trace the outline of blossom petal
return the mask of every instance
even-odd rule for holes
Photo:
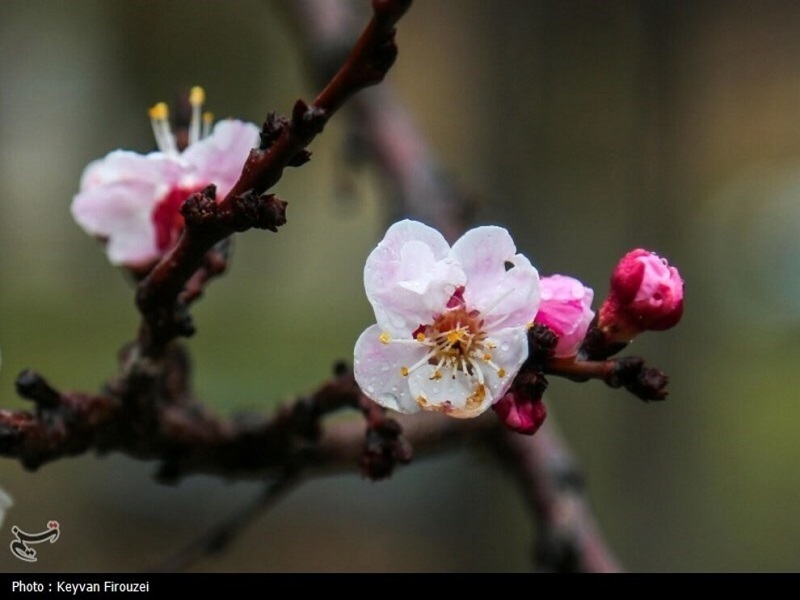
[[[491,404],[492,400],[483,384],[479,384],[475,378],[459,371],[438,378],[434,374],[436,370],[435,365],[424,365],[409,375],[409,388],[421,407],[427,410],[435,410],[455,417],[466,418],[477,416],[486,410]]]
[[[382,329],[377,325],[372,325],[363,332],[356,343],[354,353],[354,376],[363,393],[382,406],[403,413],[418,413],[419,408],[410,393],[408,379],[401,373],[401,366],[411,367],[427,355],[427,348],[410,340],[381,341]]]
[[[178,182],[185,169],[177,158],[168,156],[158,152],[142,155],[130,151],[118,150],[110,153],[104,158],[93,161],[85,168],[81,178],[80,189],[82,193],[110,183],[136,181],[162,185],[166,187]]]
[[[181,184],[187,187],[212,183],[217,186],[217,199],[224,198],[238,179],[250,151],[257,145],[259,137],[259,128],[252,123],[231,119],[218,122],[210,136],[187,147],[180,158],[191,168],[191,177]]]
[[[90,234],[107,238],[107,253],[111,264],[134,264],[146,262],[157,257],[155,233],[152,218],[152,212],[161,195],[161,187],[145,181],[128,181],[124,182],[107,183],[76,195],[71,207],[72,216]]]
[[[476,309],[487,317],[487,328],[525,326],[532,322],[538,310],[540,297],[538,272],[524,255],[516,253],[516,247],[507,230],[496,226],[482,226],[466,232],[453,246],[450,253],[462,267],[468,280],[464,295],[468,307]],[[506,271],[506,263],[513,265]]]
[[[492,352],[492,362],[505,371],[505,376],[501,377],[494,371],[490,369],[484,369],[488,386],[492,397],[495,401],[499,400],[508,389],[528,356],[528,346],[527,327],[514,327],[490,332],[490,340],[496,344],[496,348]]]
[[[430,322],[432,315],[442,312],[457,287],[465,283],[466,277],[460,267],[448,257],[449,245],[439,232],[419,222],[404,220],[391,226],[383,239],[367,259],[364,274],[364,283],[367,296],[374,310],[378,324],[384,329],[397,336],[410,338],[410,333],[421,324]]]

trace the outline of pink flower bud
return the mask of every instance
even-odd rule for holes
[[[531,399],[518,392],[513,391],[507,393],[498,401],[492,407],[495,412],[504,425],[515,432],[527,435],[532,435],[538,430],[545,420],[547,411],[546,407],[540,398]]]
[[[612,275],[610,293],[600,310],[598,327],[613,341],[628,342],[639,333],[646,330],[666,330],[677,324],[682,316],[684,283],[676,268],[670,266],[666,260],[651,252],[641,249],[636,249],[625,255],[618,264]]]
[[[558,335],[558,341],[555,348],[555,357],[566,357],[576,355],[594,316],[591,306],[594,294],[592,289],[584,286],[580,281],[571,277],[559,275],[554,275],[540,279],[541,300],[539,310],[533,322],[545,325]]]

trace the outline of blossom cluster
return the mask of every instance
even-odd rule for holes
[[[451,246],[438,231],[417,221],[406,220],[393,224],[367,260],[364,272],[365,290],[377,321],[360,335],[354,349],[354,376],[365,395],[384,407],[404,413],[431,410],[462,418],[478,416],[491,407],[510,428],[531,434],[542,423],[546,412],[540,398],[546,384],[512,386],[529,356],[529,330],[535,325],[546,327],[556,337],[551,356],[557,360],[592,354],[584,345],[591,327],[606,348],[623,346],[643,330],[664,330],[679,322],[683,309],[683,282],[676,269],[656,255],[640,248],[625,255],[612,274],[610,292],[596,316],[592,306],[594,291],[575,278],[559,274],[542,278],[526,256],[518,252],[509,232],[498,226],[472,228]],[[149,113],[159,150],[145,155],[119,149],[90,164],[83,173],[80,189],[72,204],[73,217],[89,233],[103,239],[110,262],[136,270],[147,269],[176,243],[185,225],[179,209],[187,197],[213,183],[222,199],[236,182],[247,157],[259,138],[256,125],[233,120],[219,122],[211,132],[211,116],[200,114],[205,95],[200,87],[191,89],[192,116],[188,129],[179,136],[171,130],[165,103],[153,107]]]
[[[365,395],[384,407],[403,413],[431,410],[462,418],[478,416],[491,406],[510,428],[527,433],[537,430],[546,413],[540,397],[532,398],[511,386],[529,355],[528,331],[535,323],[549,328],[557,339],[553,352],[555,358],[576,357],[592,323],[609,333],[610,342],[622,334],[629,340],[641,330],[667,328],[681,319],[683,283],[676,270],[654,254],[639,249],[625,256],[615,270],[609,297],[601,308],[599,321],[591,307],[594,291],[575,278],[559,274],[541,278],[526,256],[518,253],[509,233],[499,226],[482,226],[468,231],[450,247],[438,231],[419,222],[406,220],[393,224],[367,260],[364,272],[364,286],[377,320],[361,334],[354,349],[354,375]]]

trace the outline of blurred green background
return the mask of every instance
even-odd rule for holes
[[[453,178],[482,200],[479,222],[505,225],[541,272],[579,276],[603,299],[611,267],[624,252],[639,245],[657,251],[679,266],[686,281],[686,317],[675,330],[637,339],[629,350],[672,374],[670,400],[651,406],[597,384],[552,383],[547,401],[587,473],[593,506],[608,540],[628,569],[640,571],[799,571],[800,448],[795,377],[800,350],[800,4],[789,1],[538,1],[438,0],[416,3],[399,28],[400,57],[389,78]],[[153,147],[146,109],[183,86],[203,84],[211,111],[260,122],[270,108],[287,111],[296,97],[314,97],[313,87],[288,28],[270,2],[195,0],[1,0],[0,5],[0,346],[0,407],[23,408],[12,387],[22,368],[36,368],[60,388],[93,390],[115,372],[115,351],[136,332],[132,287],[68,215],[83,166],[119,146],[146,152]],[[314,144],[311,164],[286,173],[277,190],[289,203],[289,223],[277,234],[253,232],[238,237],[231,272],[213,285],[194,312],[199,333],[192,341],[199,394],[220,411],[266,410],[324,381],[336,358],[350,358],[356,336],[374,320],[360,284],[364,260],[387,226],[378,180],[368,169],[351,170],[342,157],[346,119],[337,119]],[[403,468],[391,480],[374,485],[354,474],[309,483],[252,526],[225,554],[195,566],[204,571],[523,570],[528,568],[533,528],[512,485],[493,461],[466,450]],[[154,464],[94,455],[53,463],[30,475],[13,461],[0,460],[0,483],[16,500],[0,532],[0,571],[139,571],[150,568],[256,495],[260,486],[195,476],[172,488],[153,483]],[[9,555],[10,525],[37,532],[50,518],[60,521],[63,536],[30,566]]]

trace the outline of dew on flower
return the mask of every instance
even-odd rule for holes
[[[421,409],[442,412],[458,417],[472,417],[482,413],[505,393],[527,356],[527,329],[536,314],[539,302],[539,275],[524,255],[518,254],[507,231],[499,227],[479,227],[468,232],[450,248],[439,232],[418,222],[402,221],[390,227],[384,239],[370,255],[365,268],[365,289],[375,311],[377,323],[365,331],[356,343],[354,369],[357,382],[370,398],[388,408],[402,412],[416,412]]]

